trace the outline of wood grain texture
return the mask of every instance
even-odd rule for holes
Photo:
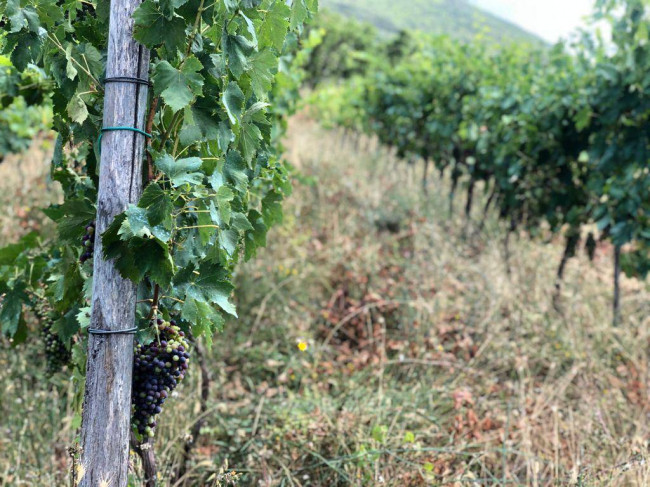
[[[83,475],[78,484],[83,487],[122,487],[127,485],[131,406],[131,384],[133,360],[133,335],[89,335],[86,384],[81,437],[82,447],[81,463]],[[121,277],[111,261],[105,261],[102,256],[101,235],[114,218],[128,207],[129,203],[137,203],[142,191],[142,172],[145,141],[143,135],[125,131],[105,132],[102,143],[97,212],[91,323],[92,329],[119,330],[133,327],[135,319],[136,287],[132,282]],[[140,4],[140,0],[112,0],[110,8],[110,26],[106,77],[128,76],[148,79],[149,51],[132,39],[133,25],[132,14]],[[107,83],[105,89],[103,127],[127,126],[144,129],[148,90],[147,86],[124,83]]]

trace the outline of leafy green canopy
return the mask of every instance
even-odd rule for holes
[[[615,246],[631,244],[623,258],[623,269],[629,274],[646,275],[650,267],[650,129],[650,46],[648,39],[650,8],[641,0],[623,2],[600,2],[598,15],[613,22],[613,46],[586,36],[569,54],[564,45],[542,50],[514,44],[497,49],[479,41],[462,45],[445,37],[429,38],[422,36],[407,44],[403,57],[382,49],[361,75],[337,86],[325,85],[312,97],[325,121],[376,134],[382,143],[394,147],[402,158],[432,160],[441,171],[450,170],[454,182],[464,177],[470,186],[483,181],[503,219],[536,235],[545,222],[552,232],[566,231],[568,244],[585,224],[597,223],[603,238],[610,238]]]
[[[585,112],[582,124],[591,134],[589,152],[592,169],[589,180],[589,188],[596,197],[592,203],[593,217],[600,229],[607,232],[615,245],[619,246],[635,241],[634,251],[623,255],[622,260],[623,270],[629,274],[644,276],[650,271],[650,8],[647,1],[598,0],[596,19],[606,19],[612,24],[614,46],[595,45],[590,52],[589,65],[597,73],[590,87],[590,107]]]
[[[379,46],[376,30],[370,24],[361,24],[353,20],[327,12],[321,12],[313,23],[308,28],[310,35],[318,36],[321,41],[315,48],[311,50],[303,67],[307,82],[313,87],[328,79],[347,79],[354,75],[363,73],[369,64],[369,59]]]
[[[19,73],[6,56],[0,56],[0,163],[7,154],[22,152],[27,149],[36,135],[51,123],[51,111],[48,100],[42,95],[51,89],[51,83],[39,69],[32,69]],[[0,35],[0,46],[3,40]]]
[[[293,109],[299,78],[289,70],[299,46],[298,36],[317,7],[317,0],[228,0],[213,2],[202,0],[145,0],[135,13],[135,38],[151,50],[152,101],[150,105],[153,139],[148,149],[149,177],[141,199],[116,218],[102,237],[106,257],[113,258],[121,274],[139,284],[138,319],[145,319],[159,309],[165,318],[173,315],[186,330],[210,343],[214,332],[223,326],[226,315],[236,316],[230,275],[241,256],[249,260],[264,243],[268,229],[282,218],[281,202],[290,192],[287,169],[280,159],[278,139],[282,132],[283,116]],[[78,377],[83,378],[85,339],[79,332],[88,325],[89,301],[92,285],[92,263],[79,263],[84,227],[95,218],[96,189],[99,169],[96,142],[101,129],[108,26],[109,1],[49,0],[0,0],[1,52],[10,58],[14,75],[35,69],[41,70],[54,85],[45,94],[52,102],[57,139],[52,166],[52,177],[62,185],[66,200],[43,211],[58,224],[57,236],[51,240],[32,233],[18,243],[0,250],[0,329],[17,343],[25,339],[28,331],[22,312],[45,297],[58,316],[53,328],[66,343],[74,343],[73,355]]]

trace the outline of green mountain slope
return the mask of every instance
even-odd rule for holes
[[[483,11],[463,0],[320,0],[321,7],[335,11],[347,17],[353,17],[374,24],[383,34],[393,34],[403,30],[419,30],[433,34],[447,34],[462,40],[469,40],[477,34],[486,31],[493,38],[499,41],[525,41],[539,44],[543,42],[540,38],[507,21]]]

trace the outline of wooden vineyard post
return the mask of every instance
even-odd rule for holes
[[[613,280],[614,284],[613,307],[613,326],[616,327],[620,325],[621,318],[620,303],[620,279],[621,267],[620,262],[621,252],[621,248],[619,245],[615,245],[614,250],[614,267]]]
[[[131,389],[133,358],[133,334],[89,334],[86,384],[83,411],[81,437],[81,472],[79,485],[83,487],[122,487],[127,485],[131,406]],[[125,130],[114,130],[105,132],[102,142],[97,208],[91,323],[90,328],[96,330],[119,331],[133,328],[135,323],[136,287],[133,282],[122,278],[111,261],[103,260],[101,235],[117,215],[124,211],[130,203],[137,203],[142,191],[142,167],[145,139],[141,133]],[[111,0],[110,5],[110,20],[106,77],[105,93],[103,127],[130,127],[144,130],[149,85],[143,82],[126,81],[114,78],[137,78],[148,81],[149,50],[133,41],[133,13],[140,4],[140,0]]]

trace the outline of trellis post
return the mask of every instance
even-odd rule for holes
[[[133,334],[89,334],[86,386],[84,400],[81,439],[81,464],[80,487],[122,487],[127,485],[131,406],[131,387],[133,356]],[[105,132],[102,140],[97,208],[92,300],[91,329],[117,331],[132,328],[135,323],[136,287],[133,282],[121,277],[111,261],[103,260],[101,235],[117,215],[124,211],[130,203],[137,203],[142,191],[142,172],[145,137],[140,133],[124,130]],[[131,16],[140,4],[140,0],[111,0],[106,78],[114,81],[105,84],[103,127],[130,127],[144,130],[145,114],[147,108],[148,88],[146,84],[113,79],[122,77],[148,79],[149,51],[133,40],[134,21]]]

